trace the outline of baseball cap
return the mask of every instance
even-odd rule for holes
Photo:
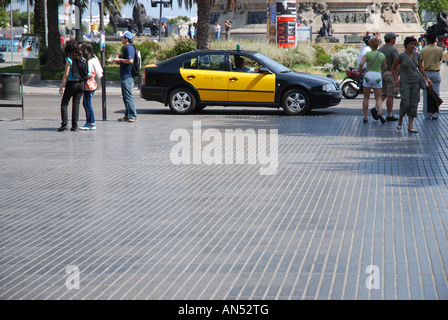
[[[374,37],[372,35],[368,35],[363,38],[363,42],[367,45],[368,45],[370,39]]]
[[[125,37],[131,40],[133,40],[134,35],[129,31],[127,31],[122,35]]]
[[[399,35],[392,32],[387,32],[384,37],[386,39],[390,39],[399,37]]]

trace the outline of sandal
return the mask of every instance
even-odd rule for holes
[[[415,129],[411,128],[412,129],[408,129],[408,132],[413,133],[417,133],[419,132]]]
[[[381,113],[379,113],[378,112],[377,117],[381,122],[382,123],[384,124],[386,121]]]
[[[402,127],[401,125],[397,125],[396,128],[397,131],[401,131]]]

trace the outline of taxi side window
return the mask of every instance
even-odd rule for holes
[[[184,69],[197,69],[198,61],[197,57],[186,60],[186,61],[183,62],[182,67]]]
[[[237,68],[238,70],[238,65],[237,61],[240,61],[242,58],[244,61],[244,67],[251,69],[253,69],[263,67],[261,64],[254,60],[249,57],[237,55],[231,55],[230,58],[232,69],[232,71],[236,71]]]
[[[224,54],[211,54],[209,55],[205,55],[199,56],[199,69],[202,70],[226,71],[225,62],[225,58]]]

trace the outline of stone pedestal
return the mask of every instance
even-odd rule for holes
[[[324,42],[329,43],[339,43],[339,39],[335,37],[329,36],[318,36],[315,38],[315,42],[318,43]]]
[[[397,0],[393,2],[383,2],[372,0],[339,0],[325,1],[312,0],[304,2],[297,1],[297,20],[303,26],[311,26],[313,31],[312,42],[319,36],[318,32],[322,26],[321,16],[326,11],[330,11],[333,30],[332,36],[342,44],[360,43],[362,39],[361,34],[368,31],[372,34],[379,31],[382,41],[386,32],[393,32],[400,35],[397,39],[397,43],[402,43],[406,36],[414,36],[418,38],[424,31],[419,22],[417,11],[417,0]],[[231,33],[237,38],[254,39],[261,39],[266,38],[267,28],[267,0],[248,0],[239,2],[236,10],[226,10],[226,1],[216,1],[211,10],[211,19],[213,24],[216,20],[223,27],[226,19],[230,19],[232,23]],[[359,38],[355,39],[357,34]]]

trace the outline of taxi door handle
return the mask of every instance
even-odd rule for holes
[[[189,79],[193,79],[197,78],[193,75],[190,75],[186,77]]]
[[[229,78],[230,81],[236,81],[239,79],[235,77],[232,78]]]

